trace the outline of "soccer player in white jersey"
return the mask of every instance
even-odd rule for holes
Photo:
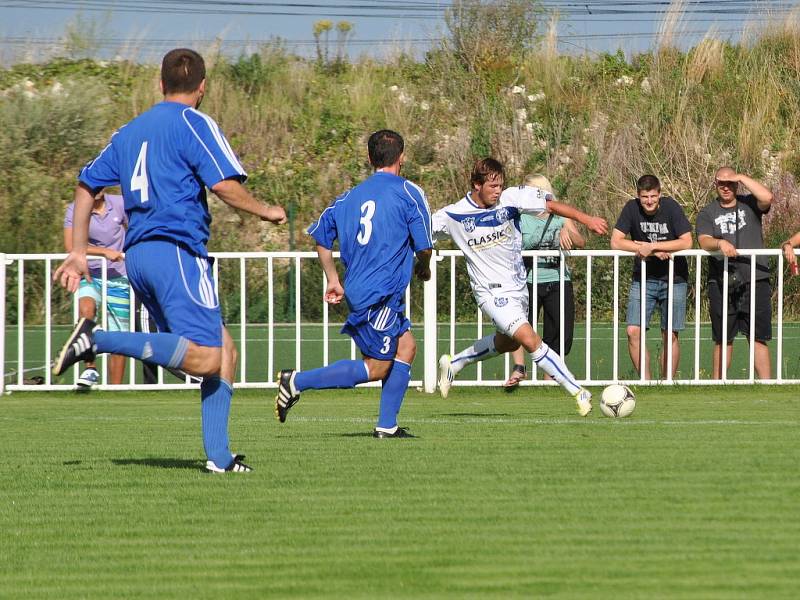
[[[600,235],[607,233],[608,225],[604,219],[588,215],[572,207],[555,201],[552,195],[536,187],[520,186],[504,190],[504,169],[500,162],[490,157],[476,162],[471,175],[471,191],[461,200],[434,213],[432,218],[434,239],[450,237],[464,254],[474,296],[479,307],[495,324],[497,332],[486,336],[454,356],[444,355],[439,360],[439,386],[442,397],[446,398],[454,378],[466,365],[523,347],[531,354],[533,361],[563,387],[576,400],[580,416],[586,416],[591,410],[591,393],[579,385],[559,355],[548,347],[527,320],[529,302],[526,284],[526,273],[521,254],[521,233],[519,227],[519,216],[523,213],[536,214],[548,210],[555,214],[581,222],[590,230]]]

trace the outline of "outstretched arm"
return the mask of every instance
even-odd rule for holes
[[[255,199],[243,185],[235,179],[225,179],[215,184],[211,189],[222,201],[232,207],[257,216],[263,220],[278,224],[286,223],[287,220],[285,211],[283,207],[264,204]]]
[[[585,225],[591,231],[599,235],[605,235],[608,231],[608,224],[604,218],[589,215],[569,205],[553,200],[546,200],[547,209],[553,213],[579,222]]]
[[[324,300],[330,304],[339,304],[344,296],[344,289],[340,283],[339,276],[334,263],[332,250],[318,244],[316,248],[320,263],[327,279],[327,283]]]

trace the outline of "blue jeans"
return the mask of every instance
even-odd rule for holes
[[[668,281],[647,279],[645,294],[646,306],[646,324],[648,329],[653,312],[657,306],[661,316],[661,330],[665,332],[668,328],[668,308],[667,304],[668,296]],[[672,303],[673,311],[672,331],[682,331],[685,327],[685,320],[687,289],[687,282],[674,282]],[[640,326],[641,302],[641,288],[639,279],[631,282],[626,316],[628,325]]]

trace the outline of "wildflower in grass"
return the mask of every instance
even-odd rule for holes
[[[620,87],[630,87],[633,83],[633,78],[627,75],[623,75],[615,81],[615,84]]]
[[[540,91],[535,94],[531,94],[527,96],[527,100],[532,103],[539,102],[545,99],[546,95],[545,97],[545,93]]]

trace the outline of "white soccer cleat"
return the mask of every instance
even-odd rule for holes
[[[592,396],[591,392],[583,387],[578,393],[574,396],[580,416],[585,417],[591,412],[592,408],[591,400]]]
[[[80,375],[76,383],[77,387],[84,391],[90,390],[92,386],[99,382],[100,377],[98,371],[94,368],[91,367],[84,370]]]
[[[439,374],[438,385],[442,399],[447,397],[455,375],[452,369],[451,363],[452,357],[447,354],[443,354],[439,360]]]

